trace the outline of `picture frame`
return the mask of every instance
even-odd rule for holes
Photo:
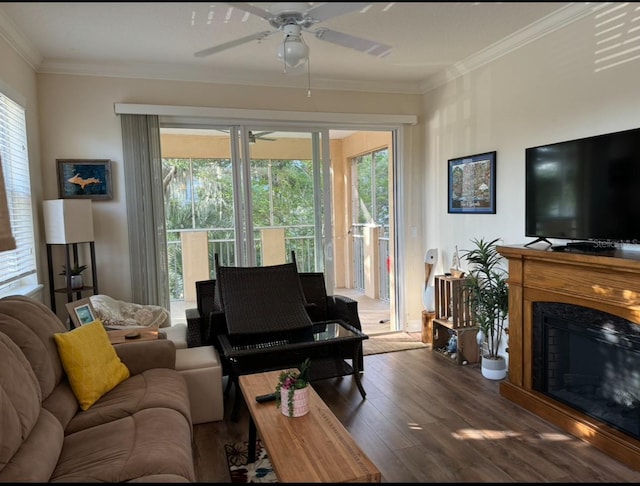
[[[496,214],[496,151],[487,152],[448,160],[448,213],[491,214]]]
[[[95,310],[91,303],[90,298],[85,298],[70,302],[65,304],[71,320],[75,327],[79,327],[85,324],[89,324],[97,319]]]
[[[112,200],[111,159],[56,159],[57,167],[57,174],[59,193],[60,199],[73,199]]]

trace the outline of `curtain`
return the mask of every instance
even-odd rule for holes
[[[131,273],[132,301],[139,304],[158,305],[168,309],[170,305],[166,235],[159,123],[158,115],[137,115],[121,114],[125,182]]]

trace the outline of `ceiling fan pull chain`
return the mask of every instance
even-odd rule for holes
[[[311,58],[307,59],[307,66],[308,88],[308,92],[307,97],[310,98],[311,96],[310,74],[310,59]]]

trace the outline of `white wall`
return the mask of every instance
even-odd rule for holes
[[[448,271],[456,244],[460,252],[471,247],[470,240],[475,237],[502,238],[504,244],[523,244],[534,240],[524,236],[524,216],[525,148],[533,146],[640,127],[640,59],[595,73],[596,19],[591,16],[567,26],[426,94],[424,98],[425,124],[425,152],[426,176],[423,203],[426,208],[425,248],[438,248],[440,253],[436,272]],[[486,152],[497,150],[497,184],[496,197],[497,211],[495,215],[447,214],[447,161],[452,158]]]

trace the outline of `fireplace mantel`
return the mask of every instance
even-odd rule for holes
[[[585,440],[634,469],[640,470],[640,441],[532,389],[533,369],[533,332],[532,303],[537,302],[557,302],[578,305],[610,313],[640,325],[640,252],[616,251],[606,255],[569,253],[534,249],[521,246],[499,246],[497,251],[509,261],[509,365],[508,378],[501,383],[500,390],[502,395],[570,433]]]

